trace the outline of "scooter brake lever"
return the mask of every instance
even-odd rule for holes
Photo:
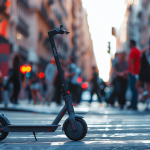
[[[69,34],[71,32],[66,31],[66,34]]]

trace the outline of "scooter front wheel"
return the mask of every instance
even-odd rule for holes
[[[8,136],[9,132],[0,132],[0,141],[4,140],[7,136]],[[3,127],[7,125],[6,121],[2,118],[0,118],[0,127]]]
[[[69,120],[65,123],[64,127],[64,131],[66,135],[70,140],[77,141],[81,140],[86,136],[87,132],[87,125],[85,121],[81,118],[76,118],[78,117],[75,118],[76,124],[76,131],[73,131],[72,126]]]

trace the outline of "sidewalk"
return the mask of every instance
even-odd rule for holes
[[[80,105],[74,107],[75,113],[78,114],[85,114],[90,113],[88,114],[107,115],[124,115],[141,114],[145,114],[150,113],[145,111],[146,105],[147,104],[143,104],[139,103],[138,106],[138,111],[130,110],[125,109],[121,110],[118,108],[106,107],[106,105],[107,104],[103,103],[103,106],[100,106],[98,102],[93,102],[89,107],[88,103],[83,101]],[[62,109],[63,105],[60,106],[56,105],[53,101],[48,107],[45,103],[45,105],[38,105],[29,104],[27,99],[23,99],[25,100],[19,100],[19,104],[17,105],[16,105],[9,103],[7,108],[4,107],[4,104],[0,104],[0,110],[15,111],[33,112],[39,113],[54,114],[58,114],[61,109]]]

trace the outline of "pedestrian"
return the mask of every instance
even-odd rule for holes
[[[45,97],[47,90],[47,83],[45,77],[42,79],[42,96]]]
[[[101,97],[104,97],[104,101],[106,101],[106,96],[105,89],[107,86],[105,82],[104,82],[102,78],[99,78],[98,81],[98,83],[100,90]]]
[[[30,89],[32,98],[34,101],[34,105],[37,104],[36,95],[40,101],[43,102],[43,100],[39,92],[40,87],[39,82],[38,73],[35,71],[31,70],[30,75],[30,79],[28,85]]]
[[[128,60],[128,64],[129,78],[129,85],[132,93],[131,104],[132,105],[128,106],[128,109],[133,108],[135,110],[137,110],[137,104],[138,96],[138,92],[136,88],[136,80],[137,82],[136,76],[139,74],[141,61],[141,54],[139,50],[136,46],[136,42],[134,40],[130,40],[130,44],[131,50],[129,54]]]
[[[96,96],[97,95],[99,103],[101,103],[101,99],[100,90],[98,83],[98,74],[95,66],[93,66],[92,69],[92,77],[90,81],[92,85],[91,89],[92,87],[91,94],[91,98],[89,102],[91,105],[91,103],[93,99],[92,98],[95,92]]]
[[[139,78],[136,85],[138,92],[143,95],[142,100],[140,101],[145,102],[150,96],[150,46],[148,47],[146,48],[141,51],[141,66],[139,76]],[[142,86],[144,83],[146,87],[146,91],[144,91],[144,88],[143,90]],[[150,45],[150,43],[148,44]]]
[[[61,86],[60,76],[58,72],[58,70],[56,70],[54,77],[53,85],[55,86],[55,93],[54,98],[57,104],[57,105],[61,105],[61,97],[62,93],[61,89],[62,85]],[[64,76],[64,72],[66,68],[66,64],[65,60],[60,60],[62,69],[62,73]]]
[[[71,75],[69,79],[69,91],[71,92],[72,96],[73,105],[75,106],[80,103],[81,90],[80,86],[81,87],[80,83],[78,82],[78,78],[82,79],[81,78],[80,76],[81,74],[81,70],[75,63],[75,61],[73,57],[70,57],[69,60],[69,71]]]
[[[21,58],[19,54],[16,54],[13,59],[13,60],[12,64],[13,68],[9,70],[12,70],[8,72],[11,72],[11,74],[8,80],[8,82],[6,86],[7,87],[12,81],[13,85],[13,92],[11,97],[10,100],[13,104],[18,104],[18,98],[21,87],[20,83],[21,79],[20,68],[20,64]]]
[[[55,86],[53,84],[54,80],[54,76],[55,76],[57,70],[55,62],[55,60],[56,59],[52,58],[50,63],[46,66],[45,73],[45,77],[47,81],[47,91],[45,95],[45,101],[43,102],[45,102],[49,105],[51,104],[49,103],[53,100],[55,91]]]
[[[126,101],[125,99],[125,95],[127,90],[128,80],[127,81],[128,77],[128,65],[126,60],[126,56],[125,52],[122,52],[120,55],[118,63],[115,64],[114,71],[116,78],[116,85],[117,91],[118,101],[121,109],[123,109],[124,106]]]
[[[54,95],[57,105],[61,105],[61,97],[62,93],[61,89],[62,87],[59,74],[57,69],[54,77],[54,82],[53,83],[54,85],[56,90],[55,91],[55,97]],[[65,81],[68,77],[70,77],[74,75],[74,73],[71,73],[67,72],[66,65],[66,61],[62,59],[60,60],[62,69],[62,73],[64,76]]]
[[[111,94],[110,95],[109,99],[105,101],[108,103],[106,104],[109,104],[114,107],[115,100],[117,97],[117,82],[116,77],[114,71],[115,66],[118,62],[119,60],[119,56],[120,54],[119,53],[115,53],[115,56],[113,60],[112,61],[112,73],[110,79],[110,85],[113,89]]]
[[[30,87],[28,83],[29,83],[30,77],[30,72],[27,73],[27,71],[24,75],[24,77],[23,84],[22,84],[25,89],[27,93],[27,96],[29,104],[31,103],[32,97]],[[31,67],[32,64],[31,63],[27,65],[31,66],[29,67]],[[26,85],[27,85],[27,86],[26,87]]]

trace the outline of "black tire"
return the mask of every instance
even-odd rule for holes
[[[87,132],[87,125],[85,121],[81,118],[77,118],[76,116],[75,121],[76,119],[76,124],[77,130],[75,131],[73,131],[72,126],[69,120],[65,123],[64,127],[64,131],[66,135],[70,140],[77,141],[81,140],[86,136]]]
[[[0,132],[0,141],[4,140],[7,136],[8,136],[9,132]],[[6,121],[2,118],[0,118],[0,127],[3,127],[7,125]]]

